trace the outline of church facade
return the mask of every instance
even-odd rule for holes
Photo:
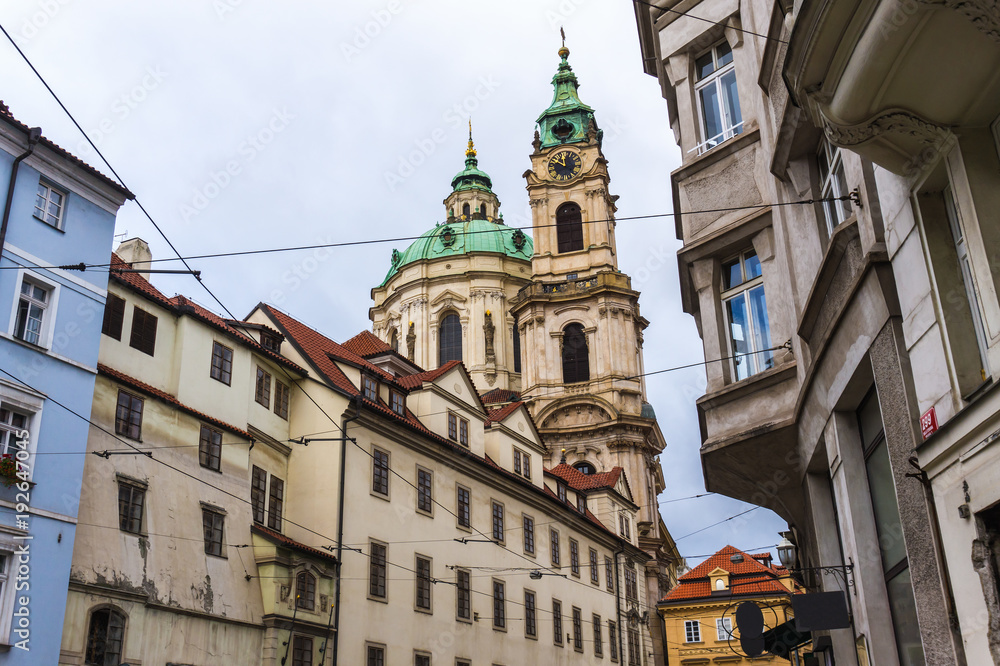
[[[488,405],[524,400],[545,445],[545,468],[563,464],[585,475],[599,474],[622,467],[635,499],[637,540],[650,559],[645,564],[646,597],[660,599],[676,582],[677,550],[658,512],[657,497],[665,488],[658,457],[666,444],[644,390],[642,344],[647,321],[640,313],[638,292],[632,289],[629,276],[619,270],[615,234],[616,196],[609,193],[610,175],[594,110],[579,98],[577,78],[568,61],[569,51],[564,45],[553,81],[553,101],[539,116],[525,177],[533,221],[532,238],[505,225],[488,175],[480,170],[470,131],[465,168],[452,180],[452,191],[444,201],[447,217],[401,252],[393,250],[391,267],[383,283],[372,290],[371,318],[376,336],[418,365],[430,369],[452,360],[462,360]],[[621,506],[619,532],[626,537],[628,508]],[[660,642],[659,623],[649,622],[653,641]],[[638,619],[649,609],[630,609]]]

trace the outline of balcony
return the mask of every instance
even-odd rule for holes
[[[798,104],[807,109],[813,123],[822,128],[833,143],[851,149],[898,175],[911,176],[937,157],[945,140],[953,133],[961,135],[963,129],[990,127],[1000,112],[1000,17],[988,2],[938,3],[923,1],[901,3],[884,0],[825,0],[803,3],[792,31],[784,74]]]

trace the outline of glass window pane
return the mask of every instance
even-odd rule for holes
[[[880,436],[883,430],[883,426],[877,392],[873,391],[865,400],[858,410],[858,416],[864,450],[867,451],[868,447]]]
[[[838,161],[834,175],[836,185],[835,189],[837,197],[849,195],[849,191],[844,170],[842,163]],[[851,215],[851,202],[847,200],[839,202],[841,213],[838,218],[838,222],[845,220]]]
[[[746,282],[761,276],[762,272],[760,261],[756,253],[752,251],[744,255],[745,277]]]
[[[725,103],[726,121],[726,130],[732,130],[734,134],[739,134],[742,130],[736,126],[742,123],[735,71],[730,71],[721,78],[724,99]]]
[[[923,666],[925,662],[924,654],[922,648],[909,571],[908,567],[887,582],[887,589],[901,666]]]
[[[746,310],[746,301],[742,293],[740,295],[726,302],[729,323],[732,348],[732,354],[737,357],[733,359],[737,381],[744,379],[751,375],[750,366],[753,360],[746,356],[737,356],[750,351],[747,338],[748,332],[748,320]]]
[[[695,60],[695,64],[697,80],[703,79],[714,71],[714,67],[712,53],[710,52]]]
[[[722,269],[724,289],[729,289],[739,285],[743,282],[741,267],[738,259],[723,264]]]
[[[866,463],[869,484],[881,552],[884,571],[888,571],[906,558],[906,549],[901,524],[891,467],[886,444],[883,438],[872,452]]]
[[[759,350],[769,349],[771,345],[765,295],[763,285],[749,291],[748,296],[751,308],[754,338],[754,349]],[[773,367],[773,352],[768,351],[754,355],[754,363],[758,371]]]
[[[721,113],[719,103],[719,95],[717,85],[717,80],[713,80],[710,84],[701,89],[699,93],[705,130],[705,140],[711,142],[708,147],[711,147],[722,141],[721,133],[723,133]]]
[[[716,47],[716,50],[718,58],[718,68],[721,68],[732,61],[733,57],[730,45],[724,41]]]

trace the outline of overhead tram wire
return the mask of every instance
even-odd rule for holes
[[[661,12],[674,14],[721,27],[728,28],[746,34],[763,38],[763,39],[780,43],[787,44],[787,40],[782,39],[765,35],[741,28],[729,26],[722,22],[719,22],[693,15],[687,12],[659,6],[645,0],[633,0],[634,3],[644,5],[661,11]]]
[[[421,235],[411,235],[316,244],[211,253],[154,259],[144,262],[149,264],[167,262],[235,257],[323,249],[412,241],[420,239]],[[680,215],[688,215],[744,211],[758,211],[773,207],[847,201],[855,199],[851,194],[839,197],[830,197],[815,199],[807,199],[788,202],[775,202],[752,205],[682,211]],[[675,212],[587,220],[582,220],[580,224],[590,224],[651,219],[677,216]],[[111,263],[98,263],[92,264],[78,263],[65,265],[38,267],[45,269],[78,270],[108,269],[113,270]],[[505,227],[512,230],[526,231],[559,226],[553,223],[518,227]],[[498,233],[492,229],[453,231],[456,236]]]
[[[235,322],[240,321],[225,305],[203,281],[199,272],[191,268],[186,260],[198,258],[213,258],[225,256],[236,256],[296,250],[310,249],[390,242],[398,240],[414,240],[418,237],[393,239],[385,239],[305,246],[294,248],[286,248],[228,253],[219,253],[211,255],[184,257],[177,249],[136,196],[135,199],[136,204],[175,254],[177,259],[163,259],[154,261],[181,261],[187,270],[197,279],[199,283],[218,305],[229,315],[231,320]],[[124,181],[107,159],[86,133],[69,110],[9,34],[0,23],[0,29],[17,51],[22,58],[59,105],[67,116],[99,156],[104,163],[127,191],[129,189]],[[100,426],[61,403],[50,397],[50,400],[72,414],[86,421],[106,434],[120,441],[138,453],[149,456],[153,460],[183,475],[205,484],[225,494],[245,503],[250,503],[250,501],[200,479],[189,473],[161,460],[152,457],[151,452],[146,452]],[[750,210],[768,208],[769,204],[746,207],[737,207],[699,211],[691,211],[691,213],[704,212],[726,212],[736,210]],[[530,562],[534,561],[526,556],[511,550],[504,545],[486,537],[484,533],[476,529],[479,534],[501,548]],[[343,431],[342,427],[310,396],[300,387],[314,405],[339,429]],[[336,543],[336,541],[303,525],[298,524],[288,520],[287,522],[329,541]],[[631,219],[645,219],[649,218],[673,216],[673,213],[617,218],[622,220]],[[0,367],[0,372],[25,386],[32,388],[26,383]],[[773,205],[810,204],[815,203],[816,199],[807,201],[781,203]],[[394,566],[415,573],[417,572],[402,565],[392,563],[387,560],[385,564]],[[611,222],[616,222],[616,219],[609,219],[588,221],[588,223]],[[110,269],[111,264],[94,264],[93,268],[105,267]],[[354,438],[347,438],[356,446],[363,451]],[[345,549],[356,552],[362,552],[358,549],[341,546]],[[79,265],[63,267],[68,270],[75,268],[80,269]],[[589,588],[582,580],[576,582]],[[431,500],[446,510],[437,500]],[[538,567],[550,571],[552,567]],[[523,605],[518,603],[511,600],[512,605]],[[393,470],[400,479],[404,478]],[[734,516],[725,520],[730,520],[739,516]],[[292,380],[286,369],[286,375]],[[486,596],[491,596],[486,593],[480,593]],[[538,225],[539,227],[553,225]],[[584,620],[585,625],[590,623]],[[537,610],[545,612],[542,608]]]

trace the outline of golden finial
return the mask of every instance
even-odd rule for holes
[[[471,116],[469,120],[469,136],[467,148],[466,153],[465,153],[467,157],[476,157],[476,149],[475,151],[472,135]]]

